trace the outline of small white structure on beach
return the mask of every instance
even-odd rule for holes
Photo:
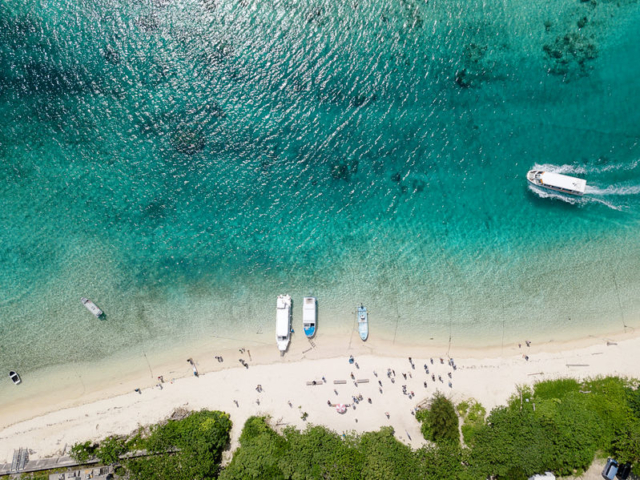
[[[279,295],[277,298],[276,331],[276,339],[278,347],[282,356],[287,349],[290,341],[291,327],[291,295]]]

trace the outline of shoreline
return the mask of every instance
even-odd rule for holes
[[[14,448],[25,447],[34,450],[33,458],[52,456],[78,441],[98,440],[112,434],[127,435],[139,426],[157,422],[169,416],[177,408],[199,409],[204,408],[227,411],[233,420],[232,447],[235,446],[245,420],[255,414],[269,415],[276,421],[304,428],[298,409],[309,412],[309,423],[322,424],[337,431],[370,431],[385,425],[393,426],[399,439],[415,447],[422,445],[419,427],[410,410],[439,389],[457,401],[471,397],[481,402],[488,410],[505,402],[516,390],[517,385],[530,384],[537,380],[571,376],[580,378],[609,374],[638,376],[636,365],[640,363],[640,335],[619,333],[605,338],[589,337],[574,341],[527,345],[488,349],[464,349],[451,346],[429,346],[417,347],[372,340],[366,344],[322,335],[314,340],[316,348],[300,340],[293,342],[285,357],[280,357],[275,345],[252,347],[242,355],[236,348],[218,352],[202,351],[194,346],[193,358],[200,373],[200,378],[193,378],[191,367],[183,358],[160,362],[160,356],[148,355],[148,370],[138,369],[117,383],[106,386],[99,380],[94,384],[87,382],[81,395],[64,397],[74,391],[73,387],[55,392],[56,404],[46,397],[8,405],[0,415],[0,460],[9,461]],[[373,405],[363,404],[357,411],[341,416],[328,411],[327,400],[348,403],[361,390],[365,398],[372,398]],[[424,362],[444,380],[435,384],[423,372]],[[391,385],[385,374],[387,368],[397,369],[398,381]],[[352,370],[358,377],[370,380],[356,388],[349,377]],[[411,401],[400,393],[402,383],[417,394]],[[329,384],[312,387],[306,385],[306,381],[319,380],[325,375]],[[347,380],[347,384],[335,387],[339,395],[333,393],[333,379]],[[352,354],[361,367],[358,371],[346,361]],[[447,358],[454,358],[458,369],[453,372],[446,362]],[[164,377],[163,389],[156,388],[158,374]],[[415,378],[402,379],[400,372],[415,373]],[[409,368],[408,356],[414,358],[415,370]],[[448,372],[452,373],[452,389],[447,386]],[[239,357],[247,361],[249,369],[240,366]],[[259,395],[254,389],[260,383],[265,391]],[[223,355],[224,362],[215,361],[214,355]],[[379,392],[378,380],[383,382],[383,394]],[[383,413],[388,411],[392,414],[388,421]],[[142,394],[134,393],[134,388],[142,388]],[[439,356],[446,360],[444,364],[439,364]],[[523,353],[529,356],[528,362],[522,358]],[[422,381],[427,381],[427,390],[423,388]]]

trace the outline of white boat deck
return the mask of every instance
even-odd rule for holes
[[[83,297],[81,300],[84,305],[91,313],[97,317],[99,317],[103,315],[103,311],[96,306],[92,301],[88,299]]]
[[[280,295],[277,299],[276,326],[276,339],[279,350],[283,353],[287,348],[290,341],[291,323],[291,297],[288,295]]]

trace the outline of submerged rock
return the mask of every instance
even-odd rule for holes
[[[353,160],[345,162],[338,163],[333,165],[331,171],[331,175],[333,179],[338,180],[350,181],[351,175],[357,173],[359,164],[358,160]]]
[[[461,69],[456,72],[455,77],[455,81],[457,85],[463,88],[467,88],[470,87],[472,83],[472,79],[468,74],[466,69]]]
[[[234,52],[233,45],[232,47],[231,43],[225,40],[221,40],[208,52],[206,57],[208,62],[212,64],[217,64],[232,56]]]
[[[589,62],[597,58],[598,54],[597,46],[593,43],[589,37],[576,33],[572,33],[561,36],[558,36],[553,43],[544,45],[543,50],[547,56],[552,62],[551,73],[561,75],[565,75],[572,70],[578,70],[583,72]]]
[[[486,45],[480,45],[475,43],[471,43],[464,48],[462,59],[463,67],[456,71],[454,78],[457,85],[462,88],[469,88],[486,76],[486,72],[493,69],[489,66],[485,65],[486,61],[485,59],[488,48]]]
[[[119,52],[118,52],[112,47],[108,45],[103,51],[102,54],[106,61],[114,65],[115,65],[119,64],[121,60]]]
[[[180,125],[171,135],[171,144],[178,152],[189,155],[193,155],[203,150],[206,143],[205,136],[199,128],[188,125]]]
[[[351,98],[349,103],[351,107],[355,108],[360,107],[377,100],[377,95],[375,94],[371,95],[370,97],[364,94],[358,94]]]
[[[137,26],[146,32],[150,32],[158,30],[160,23],[158,18],[154,13],[146,15],[139,17],[135,22]]]

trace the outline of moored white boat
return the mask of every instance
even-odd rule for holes
[[[21,379],[18,373],[14,371],[10,371],[9,374],[10,379],[12,380],[15,385],[19,385],[21,383]]]
[[[316,331],[317,305],[317,301],[315,297],[303,297],[303,326],[305,335],[309,338],[311,338],[315,335]]]
[[[530,184],[534,186],[566,194],[581,196],[585,193],[586,185],[586,180],[569,176],[546,171],[536,170],[530,170],[527,174],[527,179]]]
[[[291,328],[291,295],[279,295],[277,298],[276,331],[276,339],[278,348],[283,356],[290,342]]]
[[[86,298],[82,297],[81,300],[84,305],[92,314],[98,318],[99,318],[103,315],[103,311],[96,306],[92,301]]]
[[[369,331],[368,326],[368,315],[366,307],[361,305],[358,309],[357,313],[358,317],[358,327],[360,336],[363,341],[367,341]]]

